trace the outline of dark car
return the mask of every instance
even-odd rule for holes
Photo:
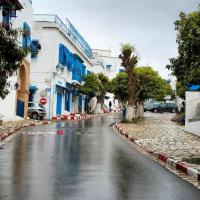
[[[148,111],[152,111],[151,110],[153,107],[153,103],[147,103],[149,104],[145,104],[144,107],[144,112]]]
[[[155,102],[153,103],[149,106],[148,111],[155,112],[159,112],[160,111],[160,107],[164,104],[161,102]]]
[[[158,104],[158,105],[153,107],[151,110],[153,112],[161,112],[159,113],[166,112],[177,113],[178,111],[178,106],[177,108],[176,104],[172,103],[167,103],[165,104]]]
[[[28,115],[30,118],[35,120],[42,119],[46,116],[46,111],[45,107],[41,104],[33,102],[29,102],[28,105]]]

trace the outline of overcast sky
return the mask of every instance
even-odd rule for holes
[[[121,43],[130,43],[134,44],[140,58],[140,65],[149,65],[158,70],[161,75],[166,77],[168,73],[165,67],[170,57],[174,57],[177,53],[176,36],[173,23],[178,17],[181,10],[187,13],[197,9],[199,0],[120,0],[41,0],[33,0],[34,12],[40,14],[56,14],[63,20],[67,17],[79,31],[92,48],[109,49],[112,51],[114,56],[118,56]]]

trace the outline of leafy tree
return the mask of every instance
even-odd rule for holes
[[[167,82],[167,81],[160,77],[158,73],[159,72],[154,71],[151,66],[150,68],[149,66],[147,67],[136,67],[134,71],[137,82],[138,93],[139,93],[137,101],[144,101],[147,99],[152,98],[156,100],[163,101],[165,96],[168,95],[173,95],[173,91],[171,87]]]
[[[185,85],[190,84],[200,84],[200,5],[197,10],[189,14],[186,14],[182,12],[180,14],[180,19],[175,22],[175,30],[177,31],[178,55],[176,58],[171,58],[170,61],[170,65],[167,65],[167,68],[172,70],[174,75],[177,77],[178,82],[179,82]]]
[[[6,30],[1,27],[0,28],[0,46],[1,44],[0,53],[0,96],[3,100],[9,92],[9,88],[10,84],[8,81],[8,78],[13,75],[13,73],[17,71],[21,64],[21,62],[23,58],[26,54],[23,49],[19,46],[17,38],[18,34],[16,30],[12,29]]]
[[[185,92],[190,89],[188,88],[184,85],[179,82],[177,82],[176,85],[176,92],[177,96],[181,97],[181,98],[185,99]]]
[[[128,91],[128,81],[127,74],[123,72],[120,73],[113,79],[112,80],[110,83],[110,92],[114,94],[116,99],[117,99],[123,104],[125,104],[128,100],[129,96]]]
[[[106,92],[108,92],[109,85],[109,81],[108,77],[101,73],[96,74],[92,73],[93,74],[89,74],[84,77],[84,83],[81,87],[80,85],[80,91],[85,94],[86,94],[91,98],[96,96],[97,98],[97,103],[100,104],[101,104],[101,109],[103,104]]]
[[[167,81],[160,77],[159,74],[150,67],[137,67],[131,72],[134,74],[135,80],[136,85],[135,86],[138,93],[137,97],[136,102],[142,102],[150,98],[163,101],[165,96],[168,95],[172,95],[173,91],[171,87],[167,82]],[[119,101],[124,103],[128,101],[129,97],[128,84],[128,77],[126,73],[122,72],[117,75],[117,77],[112,80],[111,83],[112,92],[113,92],[115,96]]]
[[[106,77],[103,73],[99,73],[97,74],[98,78],[98,79],[100,83],[100,87],[101,85],[99,95],[96,97],[98,97],[97,100],[98,103],[103,103],[105,95],[109,90],[109,84],[110,82],[107,76]]]

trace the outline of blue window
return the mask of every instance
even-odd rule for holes
[[[41,45],[39,44],[39,40],[32,40],[31,47],[31,58],[36,58],[38,54],[39,50],[41,50]]]
[[[64,46],[60,44],[59,49],[59,63],[60,63],[65,66],[66,65],[65,58]]]
[[[23,27],[23,39],[22,44],[23,48],[27,49],[30,48],[31,48],[31,30],[29,26],[26,22],[24,22]]]
[[[106,71],[109,72],[110,72],[112,65],[106,65]]]
[[[125,72],[125,70],[123,69],[119,69],[119,72]]]
[[[79,58],[74,58],[74,66],[72,72],[72,80],[75,80],[81,82],[83,78],[83,75],[85,67],[81,61],[82,60],[77,59]]]
[[[60,63],[64,66],[66,66],[69,71],[72,71],[73,69],[73,54],[69,51],[67,47],[62,44],[60,44],[59,47],[59,63]]]
[[[10,24],[9,25],[10,21],[10,13],[9,9],[3,8],[2,14],[3,18],[3,26],[5,29],[9,28]]]

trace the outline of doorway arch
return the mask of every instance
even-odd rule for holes
[[[17,98],[16,115],[20,117],[25,118],[27,117],[28,108],[29,90],[29,84],[30,70],[30,66],[29,62],[28,62],[24,59],[23,58],[22,64],[18,72],[18,79],[19,87],[17,91]]]

